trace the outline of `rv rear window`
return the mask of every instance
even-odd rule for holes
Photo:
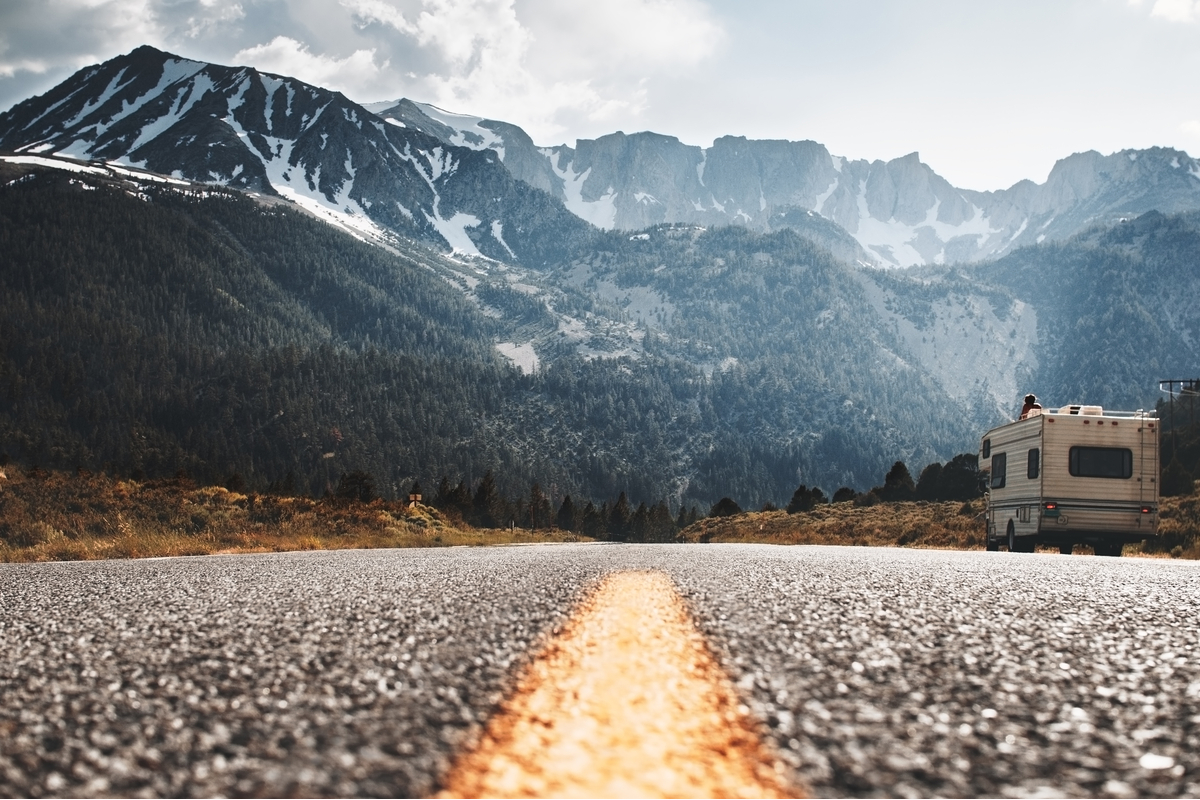
[[[1127,479],[1132,477],[1132,450],[1125,448],[1110,448],[1075,446],[1069,450],[1069,471],[1072,476]]]
[[[992,455],[991,460],[991,474],[990,489],[1004,488],[1006,480],[1006,453],[997,453]]]

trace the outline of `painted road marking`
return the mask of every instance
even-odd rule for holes
[[[477,749],[461,757],[449,773],[444,797],[790,797],[782,768],[759,739],[747,709],[740,704],[732,684],[710,652],[668,576],[655,572],[628,572],[609,575],[580,606],[558,637],[551,641],[520,678],[515,691],[488,724]]]

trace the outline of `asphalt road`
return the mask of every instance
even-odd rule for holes
[[[822,796],[1200,796],[1200,564],[1050,555],[821,547],[564,545],[560,546],[285,554],[40,565],[0,565],[0,795],[384,795],[432,793],[452,754],[478,730],[532,644],[561,625],[580,591],[604,573],[627,569],[662,569],[673,577],[770,739],[815,794]]]

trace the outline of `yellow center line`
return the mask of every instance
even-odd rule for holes
[[[668,576],[654,572],[626,572],[609,575],[580,606],[559,635],[549,643],[519,679],[515,690],[488,724],[477,748],[461,756],[448,774],[443,797],[790,797],[782,767],[758,738],[753,721],[691,619],[684,603]]]

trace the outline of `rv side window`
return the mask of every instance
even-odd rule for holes
[[[991,453],[991,444],[990,439],[985,439],[982,444],[982,451],[981,456],[985,459],[989,458]]]
[[[997,453],[992,456],[991,461],[991,477],[990,488],[996,489],[1005,487],[1006,477],[1006,453]]]
[[[1040,471],[1040,448],[1033,448],[1028,451],[1027,470],[1027,477],[1030,479],[1038,479]]]
[[[1131,449],[1075,446],[1069,450],[1069,471],[1072,476],[1126,479],[1132,477],[1132,453]]]

